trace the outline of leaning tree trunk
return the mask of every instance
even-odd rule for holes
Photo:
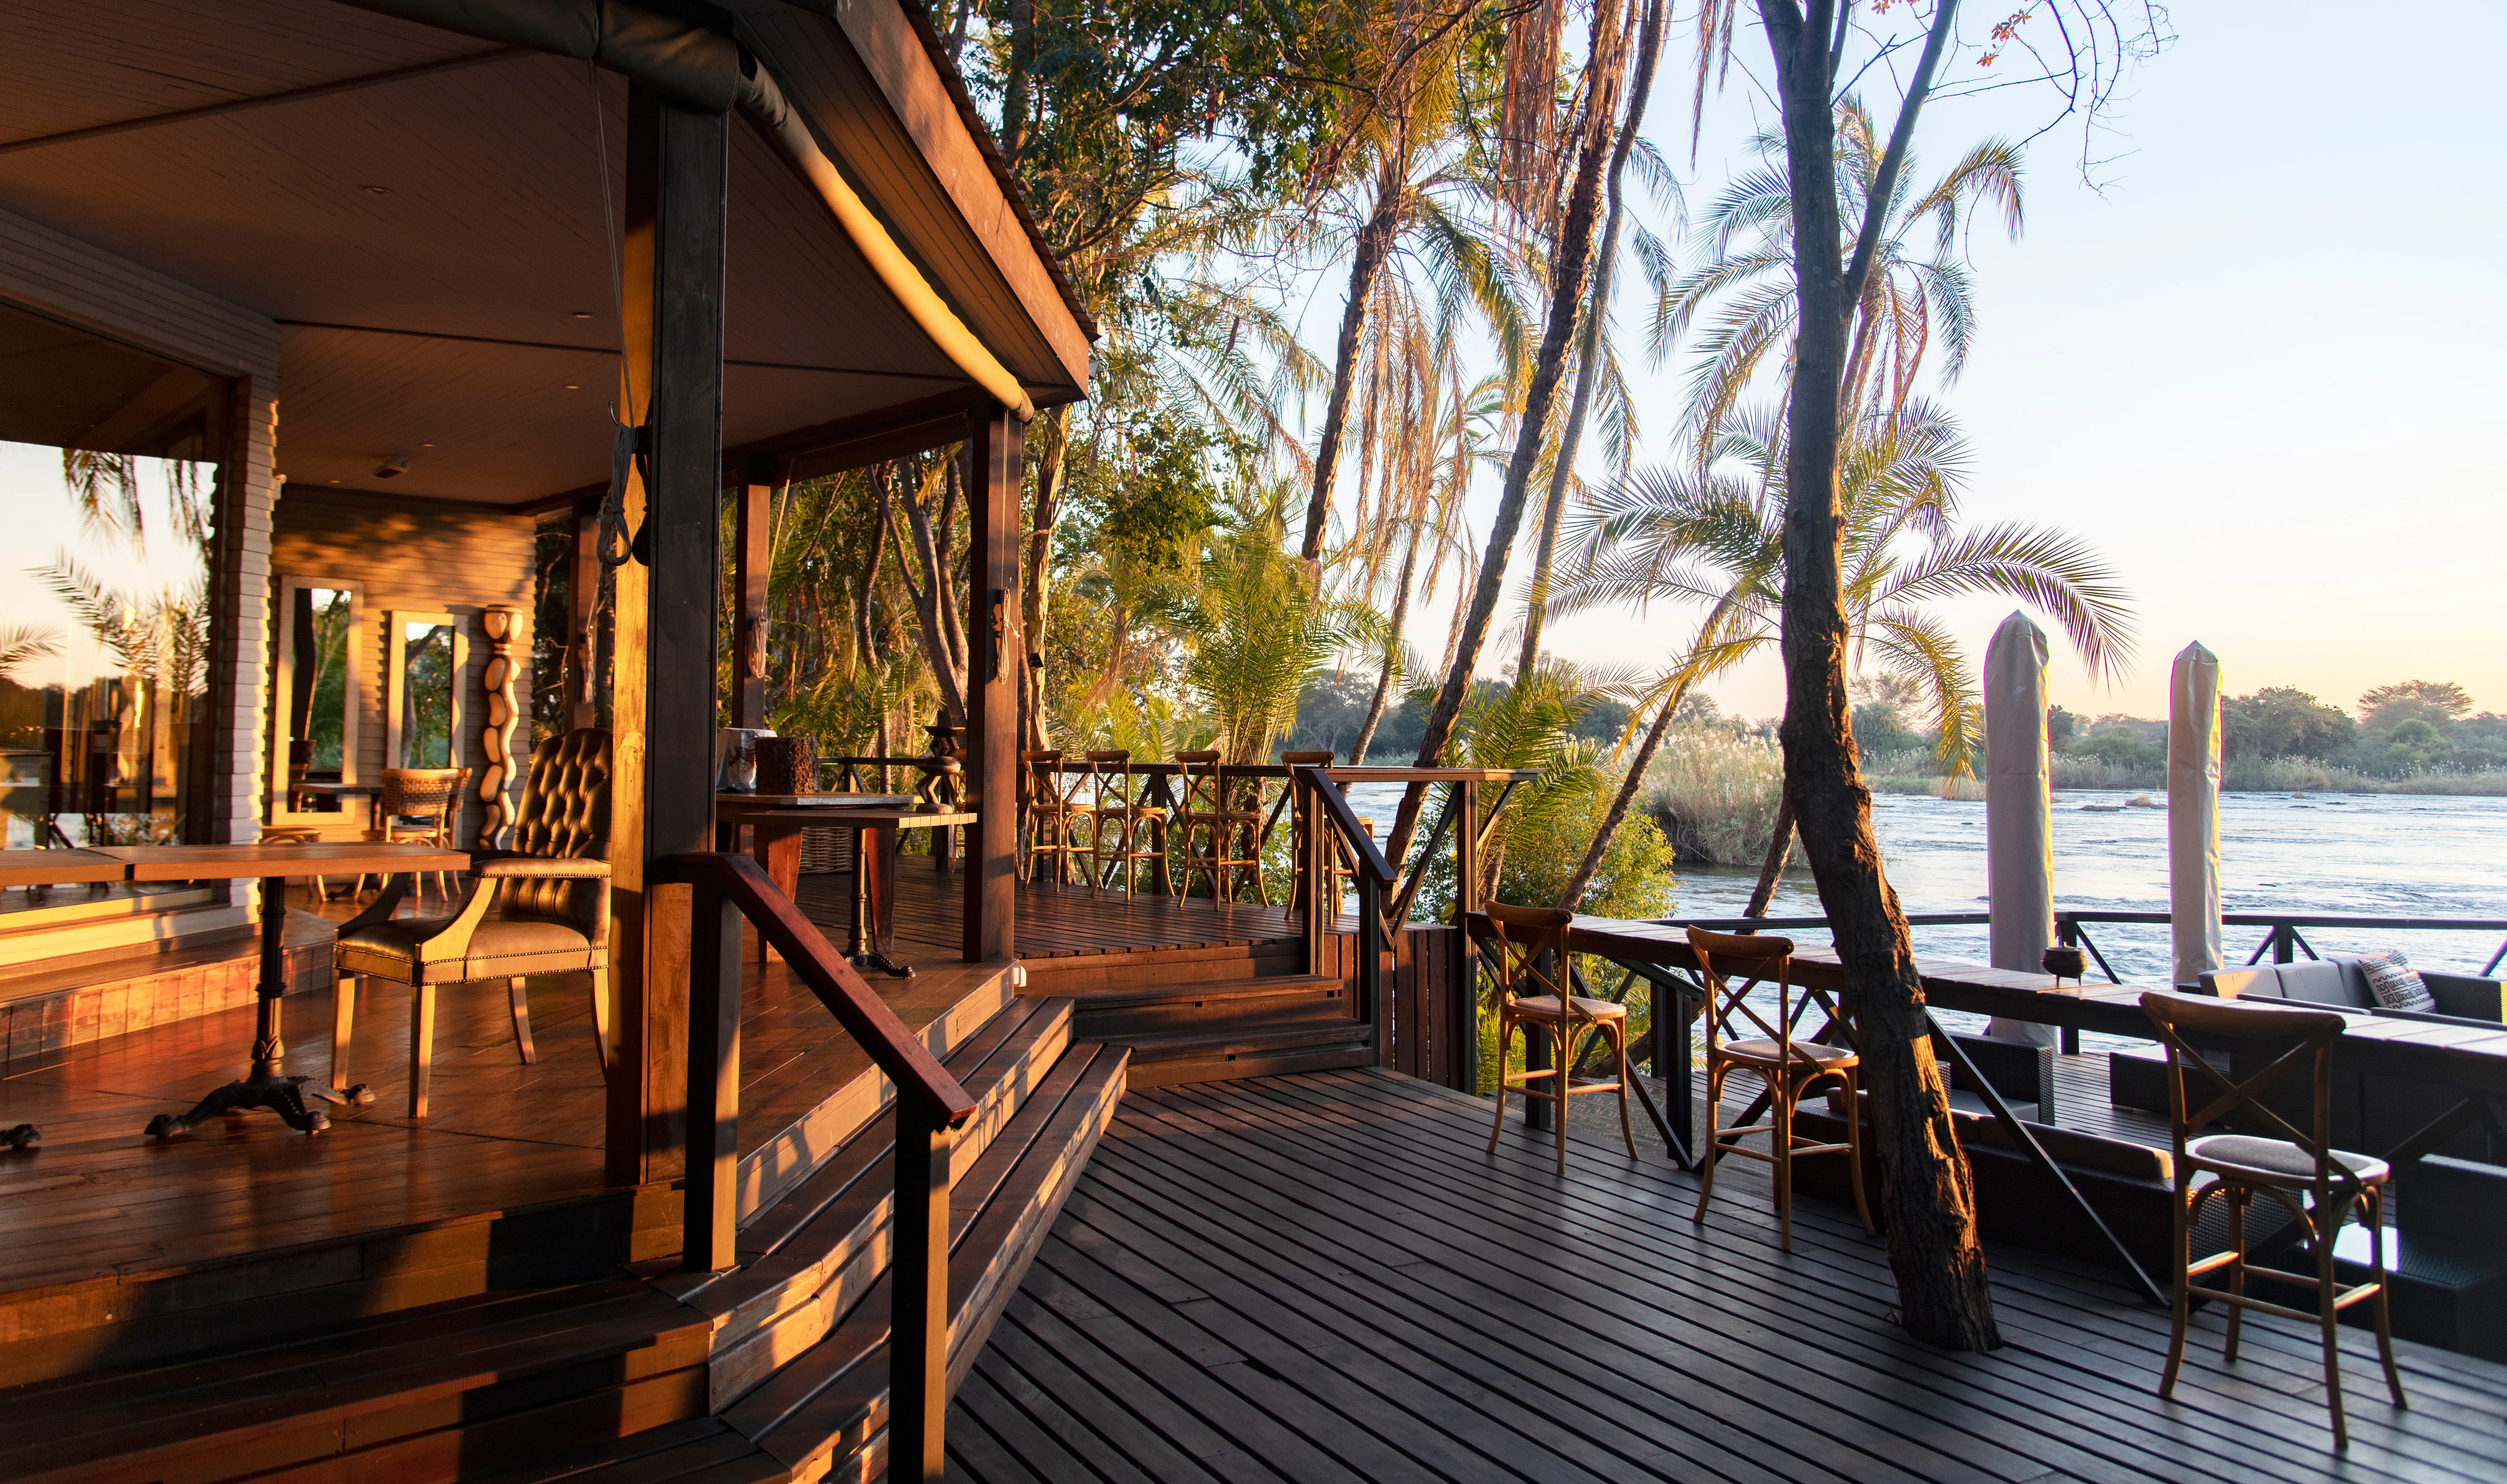
[[[1336,343],[1334,372],[1317,452],[1313,484],[1300,551],[1301,560],[1310,564],[1319,561],[1326,530],[1333,487],[1365,316],[1375,276],[1389,255],[1397,230],[1405,172],[1397,155],[1388,149],[1380,156],[1375,203],[1355,243],[1344,313]]]
[[[1562,893],[1558,905],[1571,911],[1578,907],[1600,868],[1615,833],[1623,823],[1683,702],[1698,676],[1700,658],[1721,631],[1734,600],[1728,594],[1719,600],[1701,625],[1688,662],[1629,763],[1612,805]]]
[[[1763,858],[1761,873],[1743,916],[1753,918],[1765,917],[1775,889],[1790,861],[1793,842],[1796,831],[1791,797],[1780,787],[1779,803],[1773,823],[1771,841]]]
[[[1496,608],[1514,541],[1520,528],[1530,483],[1542,450],[1569,339],[1578,325],[1593,256],[1604,170],[1614,132],[1607,125],[1615,116],[1618,73],[1616,41],[1618,25],[1617,0],[1597,0],[1589,35],[1593,43],[1593,101],[1554,255],[1546,321],[1525,395],[1518,433],[1470,605],[1459,628],[1453,657],[1429,715],[1417,757],[1417,767],[1434,766],[1441,757],[1470,686]],[[1407,785],[1390,841],[1390,859],[1404,860],[1425,796],[1425,784]]]
[[[1883,1177],[1880,1203],[1905,1327],[1926,1342],[1974,1352],[2000,1344],[1975,1218],[1972,1180],[1951,1123],[1944,1078],[1931,1054],[1923,994],[1900,902],[1884,879],[1852,732],[1845,678],[1848,628],[1842,597],[1836,479],[1849,317],[1871,252],[1870,220],[1851,268],[1840,264],[1831,32],[1842,23],[1832,1],[1759,0],[1776,64],[1792,199],[1798,313],[1787,456],[1782,641],[1787,676],[1787,711],[1782,731],[1788,792],[1844,972],[1846,1008],[1855,1027]],[[1872,195],[1877,202],[1889,199],[1914,117],[1952,21],[1953,0],[1943,0]]]
[[[1050,611],[1050,557],[1052,543],[1063,508],[1069,446],[1069,406],[1053,408],[1042,416],[1036,458],[1036,492],[1034,510],[1024,557],[1021,590],[1022,618],[1025,651],[1018,657],[1022,704],[1022,748],[1038,751],[1050,745],[1040,661]]]
[[[1405,629],[1418,552],[1423,538],[1424,519],[1414,517],[1398,581],[1395,604],[1390,620],[1386,651],[1368,711],[1354,742],[1347,760],[1353,765],[1363,764],[1374,735],[1389,705],[1390,694]]]
[[[1630,81],[1628,105],[1608,168],[1609,205],[1592,274],[1592,288],[1579,343],[1577,380],[1552,468],[1526,600],[1522,639],[1517,665],[1518,683],[1535,672],[1547,610],[1550,579],[1569,486],[1600,375],[1599,364],[1613,287],[1617,245],[1623,217],[1623,172],[1643,120],[1659,53],[1663,0],[1649,0],[1640,32],[1637,61]]]

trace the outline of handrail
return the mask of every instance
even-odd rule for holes
[[[692,887],[689,920],[687,1073],[687,1172],[683,1186],[683,1270],[708,1274],[736,1267],[742,918],[751,922],[894,1085],[893,1195],[890,1272],[890,1434],[892,1477],[938,1479],[944,1451],[947,1384],[953,1130],[972,1115],[976,1103],[748,855],[694,851],[666,857],[658,880]]]
[[[896,1087],[900,1098],[911,1096],[953,1128],[972,1115],[976,1101],[880,997],[750,856],[737,853],[693,852],[668,857],[672,880],[693,883],[708,876],[742,912]]]
[[[2223,913],[2223,925],[2317,926],[2427,930],[2507,930],[2507,919],[2472,918],[2411,918],[2323,914]],[[1830,923],[1826,916],[1802,917],[1667,918],[1645,920],[1656,925],[1697,926],[1714,930],[1728,930],[1735,927],[1776,928],[1820,927]],[[2058,909],[2054,915],[2057,923],[2069,922],[2163,924],[2173,921],[2170,913],[2088,909]],[[1906,915],[1909,925],[1984,925],[1992,921],[1988,912]]]
[[[1395,873],[1370,835],[1360,822],[1347,799],[1330,779],[1328,769],[1321,765],[1302,765],[1294,771],[1302,781],[1313,790],[1325,813],[1351,851],[1357,869],[1372,876],[1379,885],[1391,885],[1395,880]]]

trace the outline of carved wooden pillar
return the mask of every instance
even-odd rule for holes
[[[516,657],[521,615],[518,609],[492,605],[482,612],[482,629],[490,650],[483,678],[487,704],[482,738],[484,763],[477,787],[483,811],[474,848],[481,850],[496,849],[518,813],[511,792],[517,770],[512,749],[518,717],[515,685],[519,663]]]

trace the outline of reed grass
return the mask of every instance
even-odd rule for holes
[[[1645,804],[1681,861],[1758,866],[1767,851],[1781,795],[1783,768],[1780,750],[1774,741],[1718,730],[1695,729],[1674,733],[1649,774]]]

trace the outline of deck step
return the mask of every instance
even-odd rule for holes
[[[1331,1022],[1203,1032],[1161,1032],[1133,1038],[1129,1085],[1134,1091],[1197,1082],[1373,1066],[1376,1061],[1372,1028],[1347,1019]]]
[[[42,1425],[12,1427],[0,1448],[0,1477],[55,1484],[186,1484],[350,1476],[427,1482],[473,1476],[576,1448],[588,1430],[612,1435],[704,1416],[707,1319],[632,1278],[524,1294],[466,1300],[380,1319],[310,1338],[224,1353],[210,1359],[77,1376],[0,1392],[0,1414]]]
[[[1237,1028],[1349,1020],[1351,1009],[1347,982],[1336,976],[1300,974],[1144,987],[1126,987],[1073,995],[1077,1032],[1089,1039],[1138,1045],[1146,1037],[1167,1033],[1219,1033]]]
[[[983,1348],[1003,1306],[1017,1287],[1126,1089],[1127,1051],[1084,1042],[1072,1045],[1050,1074],[956,1184],[952,1206],[950,1382],[953,1388]],[[838,1325],[720,1414],[722,1419],[796,1478],[870,1479],[885,1467],[888,1387],[889,1286],[884,1273]],[[622,1466],[588,1476],[620,1483],[633,1475]]]
[[[886,1267],[893,1202],[892,1120],[876,1120],[782,1200],[747,1222],[737,1237],[742,1268],[695,1282],[675,1275],[657,1282],[716,1323],[708,1364],[708,1406],[718,1411],[767,1380],[778,1368],[820,1340],[861,1299]],[[1018,1000],[943,1062],[977,1101],[977,1109],[953,1142],[953,1183],[963,1190],[975,1180],[998,1140],[1019,1127],[1019,1115],[1034,1096],[1050,1087],[1070,1042],[1072,1014],[1067,1000]]]

